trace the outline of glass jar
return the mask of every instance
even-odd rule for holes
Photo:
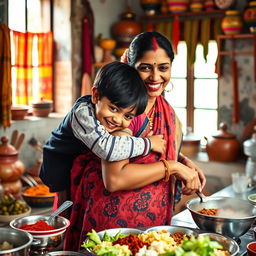
[[[239,11],[235,10],[228,10],[225,12],[225,16],[222,20],[221,26],[223,33],[229,35],[238,34],[241,32],[243,25],[242,19],[241,18],[239,14]]]

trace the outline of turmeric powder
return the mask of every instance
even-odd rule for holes
[[[38,184],[38,185],[30,187],[23,191],[23,194],[26,196],[54,196],[54,193],[51,193],[48,186],[47,186],[43,184]]]

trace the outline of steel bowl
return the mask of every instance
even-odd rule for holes
[[[64,235],[66,230],[70,224],[69,220],[65,218],[60,216],[56,216],[53,221],[52,225],[55,229],[54,230],[46,231],[35,231],[25,230],[33,236],[33,243],[31,247],[31,251],[32,250],[34,254],[38,254],[46,253],[55,249],[60,246],[63,242],[64,238]],[[40,220],[48,221],[49,215],[32,215],[30,216],[25,217],[21,218],[18,218],[10,222],[10,226],[14,229],[22,231],[21,227],[26,224],[33,224]]]
[[[211,240],[219,242],[223,247],[224,249],[229,251],[231,255],[229,256],[235,256],[239,251],[239,246],[236,241],[231,238],[227,237],[224,236],[219,234],[213,233],[203,233],[198,235],[199,236],[208,236],[210,239]]]
[[[52,251],[54,252],[50,252],[46,254],[43,255],[46,256],[63,256],[61,255],[70,256],[84,256],[89,255],[81,252],[69,251]]]
[[[0,250],[0,255],[7,256],[25,256],[29,255],[31,245],[33,241],[33,239],[32,235],[27,232],[13,229],[11,228],[0,228],[0,244],[1,244],[6,241],[7,242],[13,245],[13,249],[4,250]]]
[[[236,198],[224,197],[205,197],[206,201],[201,203],[199,198],[194,198],[190,200],[186,203],[186,207],[190,212],[194,221],[199,228],[206,231],[218,233],[235,239],[241,236],[247,232],[250,228],[252,224],[255,220],[256,214],[256,208],[246,200]],[[218,209],[220,213],[215,216],[211,216],[199,213],[198,211],[204,208],[208,209],[213,208]]]
[[[101,239],[102,239],[106,231],[110,236],[115,236],[119,231],[122,234],[126,235],[133,234],[138,234],[142,233],[142,230],[134,228],[114,228],[112,229],[103,230],[99,232],[97,232],[97,233]]]
[[[199,233],[194,230],[186,227],[177,226],[173,225],[171,226],[166,225],[162,226],[155,226],[147,229],[142,233],[146,233],[154,231],[157,232],[162,232],[160,231],[165,230],[171,234],[180,232],[181,233],[188,235],[192,235],[197,236],[198,234]]]

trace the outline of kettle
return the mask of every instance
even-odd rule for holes
[[[251,178],[252,182],[255,183],[256,181],[256,126],[254,126],[254,133],[252,134],[252,138],[245,141],[244,140],[243,146],[244,150],[244,154],[248,156],[248,158],[245,167],[245,172],[247,176]]]
[[[228,126],[224,123],[220,123],[220,129],[217,133],[217,134],[213,135],[212,138],[206,138],[207,142],[206,147],[206,151],[209,157],[209,160],[213,161],[224,162],[231,162],[236,160],[239,154],[240,150],[240,144],[235,134],[229,133],[227,130]]]

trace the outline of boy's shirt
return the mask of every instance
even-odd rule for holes
[[[43,161],[40,173],[40,177],[45,184],[49,186],[52,192],[61,191],[67,189],[70,183],[70,172],[74,159],[79,155],[91,151],[101,158],[108,161],[117,161],[134,157],[141,155],[146,155],[150,152],[151,146],[149,138],[138,138],[127,136],[113,136],[109,134],[96,118],[94,112],[94,106],[91,101],[91,95],[80,97],[60,124],[58,128],[53,131],[51,136],[44,146],[43,151]]]

